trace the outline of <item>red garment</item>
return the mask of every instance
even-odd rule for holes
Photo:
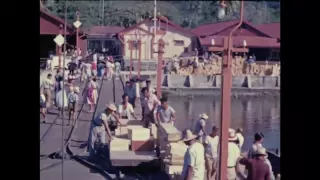
[[[270,180],[270,173],[269,166],[266,164],[265,164],[263,160],[255,158],[253,159],[242,158],[244,159],[239,160],[240,164],[245,165],[248,172],[247,180]]]
[[[92,63],[92,70],[97,70],[97,64],[93,62]]]

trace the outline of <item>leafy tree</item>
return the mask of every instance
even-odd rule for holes
[[[74,22],[76,18],[75,12],[78,8],[80,11],[80,18],[83,27],[88,28],[99,25],[118,26],[126,27],[134,24],[143,19],[153,17],[153,1],[142,0],[138,1],[116,1],[104,0],[104,4],[101,0],[95,0],[79,1],[67,0],[67,19],[68,23]],[[239,11],[240,1],[225,1],[227,5],[226,10],[226,15],[223,19],[219,19],[217,15],[220,6],[218,1],[194,1],[189,0],[185,1],[157,1],[157,9],[159,14],[165,16],[172,21],[186,28],[193,28],[206,23],[212,23],[234,19],[239,19]],[[262,1],[245,1],[244,6],[245,10],[244,15],[244,19],[253,23],[261,24],[260,23],[280,22],[280,2]],[[65,5],[66,1],[48,0],[43,3],[50,12],[64,19]]]

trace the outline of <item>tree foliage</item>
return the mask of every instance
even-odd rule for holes
[[[100,25],[109,25],[126,27],[136,23],[142,19],[148,18],[153,16],[153,1],[139,0],[141,1],[119,1],[97,0],[77,1],[67,0],[69,1],[47,0],[44,4],[48,10],[62,18],[64,18],[65,6],[65,2],[67,7],[67,17],[68,23],[74,22],[76,18],[76,11],[80,10],[80,18],[84,27],[88,27]],[[228,4],[226,17],[222,20],[217,18],[217,14],[219,7],[218,1],[194,1],[189,0],[185,1],[157,1],[157,6],[158,14],[165,16],[174,22],[186,28],[193,28],[202,24],[209,23],[214,23],[220,21],[224,21],[239,18],[239,1],[226,1]],[[280,2],[252,1],[245,1],[245,11],[244,16],[245,20],[258,24],[265,23],[276,22],[280,21]]]

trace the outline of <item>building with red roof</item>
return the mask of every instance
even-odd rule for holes
[[[153,18],[148,18],[141,21],[136,24],[129,27],[123,30],[118,33],[118,37],[122,43],[122,48],[123,50],[122,55],[129,58],[132,52],[132,59],[138,59],[139,53],[138,45],[137,47],[135,43],[132,48],[129,42],[137,42],[139,39],[141,42],[141,59],[152,59],[158,56],[157,55],[156,52],[158,48],[158,40],[163,39],[165,43],[163,58],[171,58],[175,55],[180,56],[190,56],[194,48],[196,48],[197,39],[197,35],[191,31],[184,28],[163,17],[158,16],[157,19],[157,24],[156,35],[157,36],[153,37],[154,29],[154,23]],[[155,45],[152,44],[155,43]]]
[[[121,31],[125,29],[124,27],[114,26],[94,26],[92,27],[86,31],[87,35],[88,47],[88,49],[100,51],[104,48],[106,48],[109,55],[117,55],[121,54],[122,50],[121,47],[121,41],[117,38],[117,34]]]
[[[46,10],[44,6],[40,6],[40,58],[48,58],[49,51],[53,51],[57,52],[57,47],[54,41],[54,38],[59,34],[60,30],[60,25],[64,25],[64,20],[59,17],[52,14]],[[67,37],[67,48],[76,48],[76,30],[72,25],[68,24],[67,25],[67,29],[66,33]],[[81,31],[80,30],[79,37],[79,45],[81,49],[87,49],[87,45],[86,38],[85,34]],[[62,36],[63,34],[64,30],[63,32],[62,30]],[[83,53],[86,51],[82,51]],[[41,5],[41,0],[40,3]]]
[[[249,55],[255,54],[257,61],[262,60],[264,61],[267,60],[271,61],[280,59],[280,23],[275,23],[256,25],[251,24],[250,22],[244,21],[240,27],[234,32],[233,37],[233,45],[236,47],[243,47],[245,40],[246,46],[249,50]],[[214,46],[222,47],[223,39],[228,36],[231,30],[238,24],[239,20],[232,20],[230,21],[220,22],[212,24],[205,24],[193,29],[193,33],[197,34],[199,38],[199,43],[201,47],[202,53],[207,52],[209,46],[212,46],[212,40],[214,40]]]

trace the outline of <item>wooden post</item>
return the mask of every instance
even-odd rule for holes
[[[158,56],[157,73],[157,97],[160,98],[161,96],[161,88],[162,82],[161,84],[162,75],[163,59],[164,48],[165,42],[164,43],[163,39],[159,39],[158,44]]]

